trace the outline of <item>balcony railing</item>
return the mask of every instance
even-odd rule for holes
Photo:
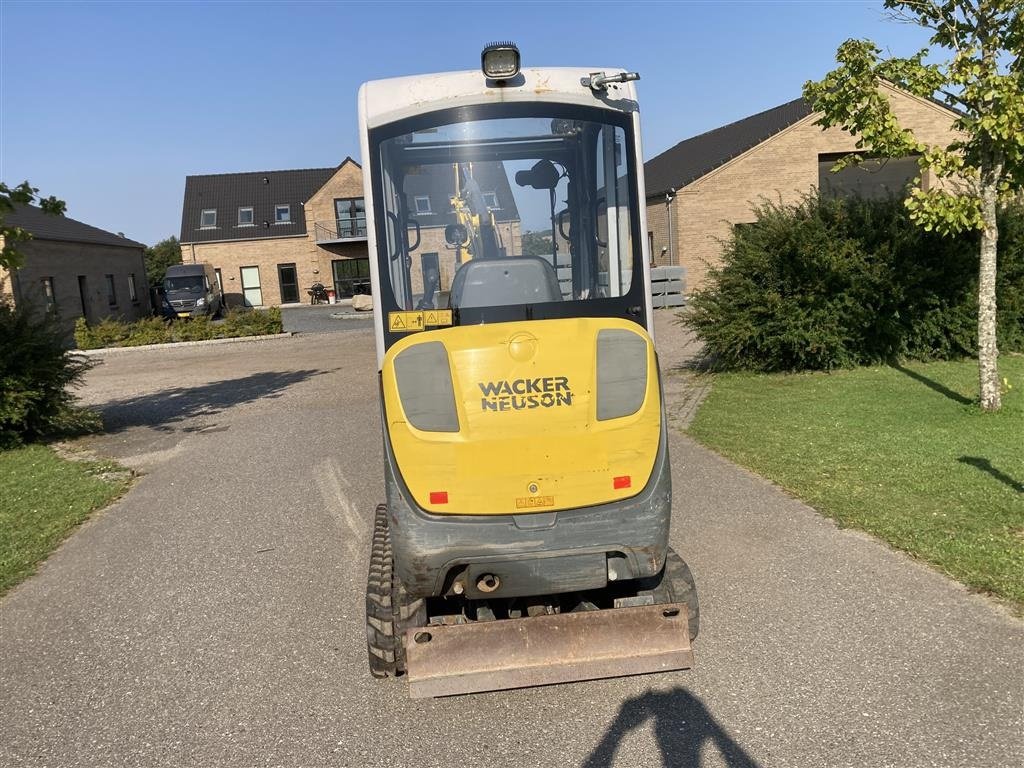
[[[365,216],[363,217],[313,222],[316,243],[325,243],[366,240],[367,236]]]

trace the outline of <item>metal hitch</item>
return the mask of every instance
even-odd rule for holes
[[[410,697],[416,699],[684,669],[693,667],[693,656],[689,640],[687,607],[681,603],[664,604],[548,615],[455,625],[430,626],[407,630],[405,641]]]

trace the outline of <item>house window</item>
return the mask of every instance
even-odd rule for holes
[[[201,212],[201,219],[200,228],[216,228],[216,217],[217,213],[216,209],[206,209]]]
[[[238,210],[238,226],[253,226],[254,222],[253,207],[240,207]]]
[[[135,273],[130,273],[128,283],[130,301],[134,304],[138,303],[137,289],[136,284],[136,278]]]
[[[107,293],[108,305],[113,307],[117,305],[115,282],[115,277],[111,274],[107,274],[105,277],[107,289]]]
[[[868,158],[858,165],[848,167],[836,173],[831,170],[837,160],[845,154],[819,154],[819,189],[822,195],[837,196],[857,196],[867,199],[886,199],[892,197],[900,199],[906,196],[907,188],[919,174],[918,156],[914,155],[903,158]]]
[[[47,312],[51,312],[56,310],[56,305],[53,281],[53,277],[42,277],[41,282]]]
[[[427,214],[431,213],[430,200],[428,196],[416,196],[414,199],[415,212],[418,214]]]
[[[275,205],[275,223],[282,224],[291,222],[290,209],[290,205]]]
[[[353,198],[335,199],[336,225],[338,238],[353,237],[366,237],[365,198]]]
[[[488,209],[495,210],[500,210],[497,197],[495,192],[491,191],[482,193],[483,200]]]

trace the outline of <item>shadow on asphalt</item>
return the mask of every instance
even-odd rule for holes
[[[980,457],[962,456],[957,459],[959,462],[976,468],[987,473],[1000,482],[1008,486],[1019,493],[1024,493],[1024,483],[1018,481],[992,465],[990,460]]]
[[[654,731],[665,768],[695,768],[701,764],[701,750],[709,743],[718,750],[725,764],[731,768],[761,768],[758,764],[738,745],[718,723],[699,699],[681,687],[662,692],[648,692],[624,702],[616,718],[601,741],[584,763],[582,768],[609,768],[613,765],[616,750],[626,736],[649,720],[653,720]]]
[[[330,372],[323,370],[302,370],[285,372],[262,372],[239,378],[222,380],[192,387],[174,387],[139,396],[112,400],[97,405],[102,414],[106,433],[115,433],[134,426],[146,426],[159,431],[174,431],[174,425],[192,418],[213,416],[232,406],[260,399],[277,398],[289,387],[318,375]],[[197,426],[182,431],[196,431],[205,427]]]

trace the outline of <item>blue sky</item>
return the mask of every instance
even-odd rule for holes
[[[927,39],[920,29],[885,20],[881,2],[585,2],[355,3],[20,2],[0,0],[0,178],[10,184],[26,180],[68,202],[68,215],[150,244],[179,231],[184,178],[190,174],[333,166],[349,154],[359,160],[355,100],[359,84],[367,79],[478,67],[480,47],[494,39],[515,39],[528,66],[620,66],[638,71],[646,160],[685,138],[796,98],[805,79],[820,77],[833,66],[836,47],[848,37],[869,37],[899,55],[916,51]]]

